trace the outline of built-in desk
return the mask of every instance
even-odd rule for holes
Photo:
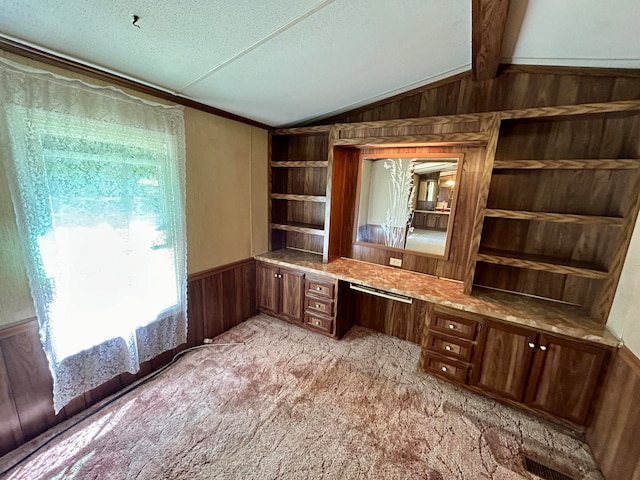
[[[326,264],[322,263],[322,256],[290,249],[283,249],[258,255],[255,260],[312,273],[319,274],[339,280],[383,290],[443,306],[490,317],[496,319],[580,340],[616,347],[620,346],[620,341],[604,326],[593,322],[585,312],[578,307],[522,296],[489,290],[481,289],[471,295],[464,295],[462,283],[400,269],[372,264],[345,258],[336,259]]]
[[[611,354],[621,343],[605,326],[595,323],[578,307],[534,298],[484,289],[465,296],[462,283],[404,270],[343,258],[324,264],[320,255],[285,249],[256,256],[259,272],[278,268],[277,279],[287,272],[315,279],[305,304],[306,326],[338,338],[355,323],[419,343],[421,348],[420,366],[424,371],[477,392],[581,428],[588,423],[593,404],[606,373]],[[329,304],[320,301],[314,290],[331,289]],[[287,301],[292,304],[298,301],[299,293],[294,288]],[[393,295],[400,295],[405,302],[397,302]],[[323,311],[336,313],[334,317],[323,315]]]

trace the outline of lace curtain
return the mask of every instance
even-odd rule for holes
[[[2,101],[0,124],[1,153],[7,172],[26,267],[40,329],[40,337],[52,373],[54,406],[56,413],[70,400],[124,372],[136,373],[141,363],[186,341],[186,323],[185,157],[183,109],[146,102],[111,87],[96,87],[0,59],[0,97]]]

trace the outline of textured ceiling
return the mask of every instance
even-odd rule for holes
[[[181,0],[61,0],[3,0],[0,9],[0,35],[234,113],[274,126],[289,125],[338,113],[468,70],[471,62],[471,0],[269,0],[214,0],[197,2]],[[561,0],[512,0],[502,55],[507,62],[522,63],[640,68],[640,42],[637,26],[640,22],[639,0]],[[131,24],[133,14],[139,15],[138,29]]]

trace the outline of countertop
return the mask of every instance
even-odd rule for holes
[[[621,342],[605,326],[593,322],[582,309],[569,305],[542,300],[534,298],[479,288],[470,295],[464,295],[462,282],[444,279],[429,275],[340,257],[324,265],[321,255],[289,249],[283,249],[254,256],[256,260],[317,274],[406,296],[440,305],[486,316],[516,324],[573,338],[615,347],[620,346]]]

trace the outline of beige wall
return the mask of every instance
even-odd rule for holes
[[[187,220],[188,272],[194,273],[244,259],[268,249],[268,189],[267,162],[268,136],[265,130],[185,107],[185,119],[187,178],[186,182],[187,198],[186,212]],[[32,300],[21,255],[13,210],[4,169],[4,162],[0,160],[0,327],[34,316]],[[1,57],[101,85],[105,83],[0,51]],[[162,103],[159,99],[131,91],[126,92]]]
[[[609,328],[622,339],[627,346],[635,355],[640,357],[640,216],[636,224],[614,300],[608,322]]]
[[[185,112],[186,145],[187,153],[187,219],[188,265],[189,273],[194,273],[243,259],[267,250],[267,131],[189,108]]]

